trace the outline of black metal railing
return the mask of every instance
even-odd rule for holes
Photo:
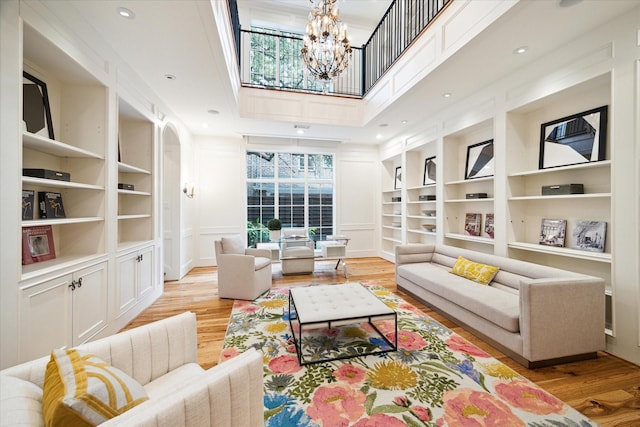
[[[353,58],[348,67],[339,77],[328,83],[315,81],[309,74],[303,65],[300,53],[302,45],[302,36],[268,30],[241,30],[239,22],[236,0],[228,0],[237,53],[242,85],[246,86],[347,96],[363,97],[395,62],[410,45],[452,0],[394,0],[369,39],[361,48],[354,48]]]
[[[409,46],[452,0],[395,0],[391,5],[369,39],[363,47],[364,54],[363,95],[367,93]]]

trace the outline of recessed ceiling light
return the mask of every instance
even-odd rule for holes
[[[516,54],[522,54],[526,52],[527,52],[528,48],[527,46],[521,46],[513,50],[513,53]]]
[[[304,129],[297,129],[296,133],[299,135],[303,135],[305,133]]]
[[[207,112],[210,114],[214,115],[218,115],[220,112],[217,110],[213,109],[209,109]]]
[[[135,17],[135,13],[131,10],[124,7],[118,7],[117,10],[118,14],[122,17],[129,19],[134,19]]]
[[[165,74],[164,77],[168,80],[175,80],[176,78],[176,76],[172,74]]]
[[[382,134],[377,134],[376,137],[376,139],[381,139],[383,137]]]
[[[209,127],[208,123],[204,122],[202,124],[202,128],[207,129]]]
[[[379,127],[386,127],[389,125],[386,123],[381,123],[383,124],[379,124]]]
[[[401,122],[402,124],[406,124],[409,122],[406,120],[402,120]]]
[[[444,94],[443,92],[442,97],[446,98],[450,98],[452,95],[452,93],[448,92],[445,93]]]

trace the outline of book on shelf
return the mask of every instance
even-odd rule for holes
[[[540,233],[539,244],[549,246],[560,247],[564,247],[566,228],[566,220],[562,219],[549,219],[543,218],[541,221],[541,229]]]
[[[38,197],[40,212],[40,218],[47,219],[65,218],[66,217],[63,205],[61,193],[51,192],[38,192]]]
[[[464,234],[471,236],[480,236],[481,230],[481,222],[482,214],[478,213],[466,213],[465,217]]]
[[[570,246],[571,248],[576,249],[597,252],[604,252],[607,223],[602,221],[592,221],[585,220],[581,221],[577,221],[574,226],[571,237]]]
[[[26,190],[22,189],[22,220],[32,220],[34,217],[34,190]]]
[[[485,220],[484,231],[487,236],[488,237],[492,239],[494,238],[494,214],[492,213],[489,213],[485,214]]]
[[[56,258],[54,241],[53,239],[52,228],[49,224],[45,226],[40,226],[24,227],[22,230],[22,264],[25,265],[31,264]]]

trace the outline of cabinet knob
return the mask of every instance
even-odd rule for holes
[[[77,282],[77,286],[79,289],[82,285],[82,279],[83,281],[82,277],[80,277]]]
[[[76,284],[75,279],[74,282],[73,280],[69,286],[69,289],[70,287],[72,291],[74,291],[76,287]]]

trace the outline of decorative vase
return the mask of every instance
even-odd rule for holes
[[[281,230],[270,230],[269,233],[270,241],[273,242],[278,242],[280,239],[281,234]]]

